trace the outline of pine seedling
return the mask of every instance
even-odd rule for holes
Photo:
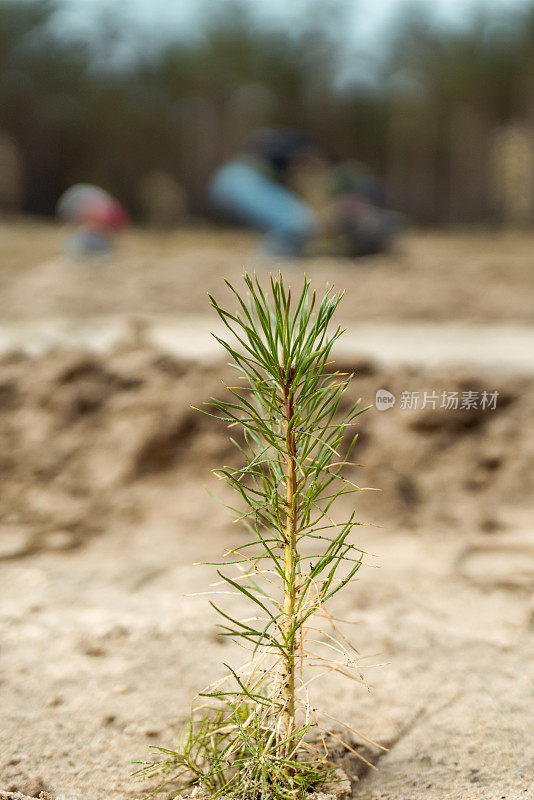
[[[224,592],[239,596],[251,609],[243,618],[211,601],[221,618],[220,635],[230,637],[249,651],[246,663],[239,670],[228,667],[228,674],[203,692],[193,702],[191,718],[175,750],[158,749],[160,760],[147,763],[136,773],[144,776],[163,775],[162,787],[177,781],[184,787],[197,785],[211,795],[260,800],[295,800],[331,778],[334,765],[330,762],[321,717],[307,696],[311,681],[333,670],[363,683],[358,667],[358,655],[343,634],[339,622],[331,617],[324,605],[354,578],[366,554],[350,540],[357,521],[354,509],[345,521],[336,521],[334,505],[341,497],[361,490],[342,475],[356,440],[354,427],[361,412],[360,401],[348,407],[345,398],[351,376],[331,370],[331,350],[343,331],[330,326],[342,296],[328,291],[320,303],[307,278],[296,301],[280,276],[270,280],[270,291],[265,293],[257,279],[244,275],[244,296],[227,282],[239,309],[234,313],[226,310],[210,295],[212,306],[230,333],[230,340],[214,336],[229,354],[239,378],[237,386],[226,386],[226,399],[211,399],[207,413],[241,432],[239,439],[232,439],[241,454],[242,466],[220,468],[215,474],[236,491],[238,503],[232,510],[250,534],[242,544],[227,552],[223,563],[215,564]]]

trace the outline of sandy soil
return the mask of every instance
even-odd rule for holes
[[[277,265],[255,256],[257,236],[225,229],[201,228],[162,233],[131,231],[120,240],[113,258],[83,264],[59,255],[66,232],[53,224],[0,221],[0,240],[2,247],[2,267],[0,275],[0,314],[4,319],[125,313],[172,314],[206,312],[206,291],[220,292],[221,278],[238,279],[245,269],[263,274],[282,266],[298,276],[304,269],[321,289],[327,281],[347,290],[343,308],[344,320],[454,320],[534,322],[534,271],[532,267],[533,233],[462,233],[454,236],[444,233],[408,233],[390,254],[357,260],[325,259]]]
[[[225,495],[209,469],[234,458],[223,429],[189,408],[221,390],[221,369],[186,363],[134,340],[104,356],[64,348],[35,359],[15,352],[0,359],[0,584],[3,588],[0,615],[0,790],[38,797],[41,791],[61,800],[134,800],[150,788],[131,779],[132,761],[148,758],[150,744],[171,745],[195,692],[221,674],[221,662],[238,664],[243,656],[234,644],[215,636],[215,619],[204,598],[189,597],[213,578],[210,569],[190,565],[216,556],[243,536],[222,507],[207,496],[204,486]],[[355,538],[372,556],[357,582],[334,603],[333,612],[353,622],[349,634],[362,654],[372,693],[340,679],[321,687],[319,705],[390,749],[369,752],[379,771],[362,771],[348,758],[355,800],[511,800],[534,797],[534,537],[532,533],[534,442],[534,377],[481,372],[471,367],[385,367],[363,360],[342,365],[357,371],[353,394],[373,403],[375,390],[499,390],[496,411],[370,411],[361,418],[361,436],[353,476],[360,485],[381,487],[381,492],[361,493],[359,518],[374,524],[359,528]],[[54,253],[61,234],[54,227],[20,225],[0,225],[6,246],[0,305],[5,318],[138,313],[205,311],[204,291],[219,283],[221,271],[237,274],[253,240],[243,235],[202,232],[186,232],[163,236],[131,234],[108,267],[68,264]],[[476,235],[452,238],[431,235],[406,239],[398,253],[371,264],[306,264],[316,281],[359,279],[348,291],[347,314],[402,319],[532,320],[528,236],[498,237],[488,243]],[[482,298],[474,291],[483,274],[489,281]]]

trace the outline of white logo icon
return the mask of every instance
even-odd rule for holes
[[[394,407],[396,400],[395,395],[388,391],[384,389],[380,389],[376,391],[375,402],[375,406],[378,411],[385,411],[390,409]]]

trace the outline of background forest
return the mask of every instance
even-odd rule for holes
[[[480,11],[463,20],[461,26],[443,26],[417,5],[405,7],[382,46],[371,52],[348,42],[345,3],[308,3],[297,26],[260,22],[250,7],[237,2],[206,5],[195,32],[179,31],[155,44],[139,28],[108,11],[87,35],[66,30],[61,23],[61,7],[53,0],[4,0],[0,6],[0,139],[16,146],[19,181],[2,205],[31,213],[50,214],[61,191],[78,180],[98,183],[119,197],[138,216],[142,216],[141,186],[151,172],[162,171],[180,182],[193,215],[204,212],[204,183],[214,167],[235,150],[248,130],[270,123],[294,125],[316,135],[339,157],[356,159],[384,180],[390,202],[419,223],[500,222],[507,216],[503,194],[522,195],[518,217],[531,215],[532,132],[534,125],[534,7],[514,12]],[[517,178],[520,186],[511,190],[502,185]]]

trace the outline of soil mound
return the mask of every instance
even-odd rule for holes
[[[226,367],[215,369],[176,360],[150,347],[121,349],[106,357],[75,351],[59,351],[37,359],[14,353],[0,360],[0,476],[3,482],[0,503],[0,559],[16,558],[44,549],[69,550],[101,530],[117,517],[139,521],[150,511],[150,496],[139,489],[156,483],[171,495],[175,484],[185,474],[210,482],[210,469],[238,459],[225,425],[191,408],[225,391],[220,379],[230,379]],[[533,379],[475,375],[463,368],[426,371],[411,369],[379,369],[367,362],[340,365],[356,375],[347,403],[361,395],[363,405],[373,404],[378,389],[385,389],[397,397],[396,405],[385,413],[372,408],[360,418],[358,444],[353,454],[358,464],[349,470],[351,479],[360,486],[381,488],[381,496],[370,492],[357,496],[362,520],[383,523],[393,519],[405,526],[475,526],[484,533],[497,532],[507,525],[508,506],[528,507],[534,483],[534,383]],[[476,393],[479,399],[484,391],[498,392],[496,408],[441,408],[442,393]],[[410,411],[403,400],[407,392],[438,397],[438,401]]]

